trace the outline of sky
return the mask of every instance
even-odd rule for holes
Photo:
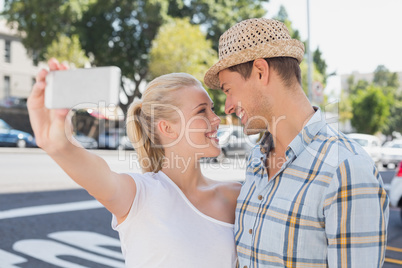
[[[348,74],[354,71],[362,73],[373,72],[378,65],[383,65],[393,72],[402,72],[402,0],[397,0],[310,0],[310,24],[311,46],[312,51],[319,47],[327,63],[329,72],[335,71],[339,74]],[[293,27],[299,31],[303,40],[307,39],[307,0],[270,0],[266,6],[268,10],[267,18],[274,17],[278,12],[280,5],[285,7]]]
[[[334,91],[336,95],[340,90],[340,75],[349,74],[353,72],[366,73],[373,73],[378,65],[383,65],[392,72],[402,72],[402,0],[309,0],[310,12],[310,22],[311,52],[319,47],[322,53],[322,58],[327,62],[327,73],[336,72],[338,76],[332,77],[328,80],[327,91]],[[266,17],[271,18],[277,15],[280,6],[284,5],[293,28],[299,30],[302,39],[306,40],[308,36],[307,11],[307,0],[270,0],[266,7],[268,12]]]

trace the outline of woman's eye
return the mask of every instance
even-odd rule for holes
[[[207,110],[203,109],[199,111],[198,114],[199,114],[203,113]]]
[[[211,109],[214,113],[215,111],[215,107],[211,107]]]

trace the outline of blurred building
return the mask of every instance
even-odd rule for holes
[[[341,89],[346,91],[347,92],[349,91],[348,80],[350,76],[353,76],[354,77],[354,81],[356,82],[360,80],[364,80],[370,83],[373,81],[374,77],[374,73],[366,73],[352,72],[354,73],[342,75],[340,76],[341,80]],[[402,72],[397,72],[397,73],[399,80],[400,88],[399,86],[399,91],[401,91],[402,93]]]
[[[8,100],[19,99],[27,99],[35,79],[36,74],[40,70],[40,66],[35,65],[32,59],[28,54],[27,51],[23,45],[16,29],[10,28],[5,20],[0,20],[0,51],[3,53],[0,53],[0,102],[4,102]]]

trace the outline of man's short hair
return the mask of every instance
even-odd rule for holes
[[[274,69],[278,74],[282,80],[285,86],[290,86],[294,83],[296,79],[301,86],[301,70],[298,62],[295,58],[289,57],[275,57],[273,58],[265,58],[270,68]],[[239,73],[246,81],[250,77],[254,61],[250,61],[245,63],[239,64],[228,68],[230,71]]]

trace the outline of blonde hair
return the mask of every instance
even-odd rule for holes
[[[202,88],[201,82],[191,75],[184,73],[170,73],[172,74],[163,75],[152,80],[147,86],[143,94],[142,101],[136,101],[131,104],[128,110],[126,123],[128,136],[138,154],[139,162],[143,172],[159,172],[162,168],[162,164],[165,154],[164,149],[156,132],[156,124],[161,120],[176,122],[178,119],[177,111],[171,107],[180,107],[177,95],[171,94],[186,87],[196,86]]]

